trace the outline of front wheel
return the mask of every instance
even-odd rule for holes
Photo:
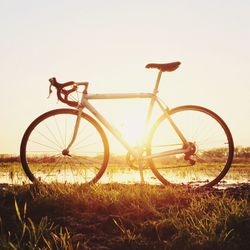
[[[80,124],[76,139],[68,151],[67,148],[72,138],[78,113],[78,110],[68,109],[58,109],[47,112],[35,119],[27,129],[22,139],[20,153],[21,162],[24,170],[29,179],[33,182],[38,181],[49,183],[53,182],[70,183],[95,183],[100,179],[106,169],[109,157],[109,145],[105,133],[98,123],[93,118],[82,112]]]
[[[197,106],[188,105],[175,108],[169,111],[169,116],[187,140],[188,144],[185,146],[171,125],[166,115],[162,115],[156,122],[150,132],[148,142],[147,149],[148,161],[151,168],[156,177],[164,184],[186,184],[196,186],[211,187],[219,182],[227,173],[232,163],[234,151],[234,145],[232,136],[226,124],[220,117],[210,110]],[[190,147],[190,151],[184,154],[168,155],[157,157],[152,157],[154,154],[163,153],[170,150],[182,149],[188,146]]]

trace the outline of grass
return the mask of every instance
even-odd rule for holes
[[[42,185],[7,186],[0,189],[0,214],[1,220],[0,243],[0,249],[143,249],[247,249],[250,243],[250,186],[246,184],[240,187],[228,189],[223,191],[214,189],[206,190],[198,190],[181,187],[176,188],[171,187],[140,185],[126,185],[113,183],[115,184],[79,185],[62,184]]]

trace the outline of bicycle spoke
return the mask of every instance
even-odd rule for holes
[[[77,150],[85,148],[91,146],[98,145],[98,142],[94,142],[96,143],[90,143],[83,146],[79,146],[78,144],[78,147],[72,147],[72,150],[77,151]]]
[[[65,121],[64,126],[65,124],[65,129],[64,142],[65,147],[67,142],[67,141],[66,137],[67,139],[67,118],[66,120],[67,116],[65,116]]]
[[[57,130],[60,136],[62,143],[63,145],[63,136],[60,128],[57,121],[56,116],[54,116],[54,120],[56,125]],[[66,147],[66,145],[63,146]]]
[[[45,126],[46,128],[49,132],[55,141],[56,142],[52,142],[55,143],[60,147],[58,148],[62,148],[61,144],[58,140],[53,132],[52,130],[51,132],[51,130],[47,124],[45,122]]]
[[[42,146],[48,148],[55,150],[57,153],[58,151],[58,149],[54,148],[55,147],[48,146],[44,144],[37,142],[33,140],[30,140],[30,142],[32,142]]]
[[[40,135],[45,139],[50,142],[54,145],[58,147],[59,149],[62,147],[55,142],[50,139],[42,133],[37,130],[34,131],[36,132]]]

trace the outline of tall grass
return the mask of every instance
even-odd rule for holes
[[[23,210],[22,214],[15,199],[14,204],[17,218],[15,232],[13,233],[5,230],[1,217],[0,218],[0,249],[26,250],[41,249],[50,249],[48,250],[56,249],[61,250],[59,249],[69,250],[78,249],[79,244],[77,244],[73,247],[70,234],[66,228],[59,227],[49,220],[48,217],[42,217],[39,223],[34,223],[30,217],[26,217],[27,207],[27,203],[24,204]]]

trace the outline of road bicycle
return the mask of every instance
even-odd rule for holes
[[[232,135],[227,125],[219,116],[209,109],[200,106],[190,105],[181,106],[171,109],[158,97],[158,90],[162,73],[175,71],[179,67],[180,61],[162,64],[154,63],[147,64],[145,68],[158,69],[158,74],[153,92],[147,93],[124,93],[90,94],[88,90],[89,82],[74,82],[58,83],[56,78],[49,79],[50,84],[49,89],[51,95],[52,87],[56,88],[58,100],[72,107],[52,110],[43,114],[34,120],[27,129],[22,139],[20,150],[20,156],[23,168],[30,181],[52,182],[56,181],[63,182],[95,183],[103,176],[109,161],[109,143],[103,128],[104,127],[124,146],[128,153],[126,158],[129,166],[139,170],[141,181],[145,182],[143,171],[150,168],[154,175],[164,184],[185,184],[193,186],[211,187],[219,182],[227,173],[233,160],[234,146]],[[162,113],[151,128],[147,128],[145,137],[136,147],[132,147],[124,138],[118,129],[113,126],[90,102],[94,100],[121,99],[141,98],[149,101],[145,123],[149,126],[155,104]]]

